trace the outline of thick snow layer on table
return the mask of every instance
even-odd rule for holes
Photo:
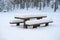
[[[27,11],[26,9],[22,10],[24,9],[18,10],[17,10],[9,12],[3,13],[5,12],[0,12],[0,40],[60,40],[60,9],[59,9],[55,12],[54,13],[50,7],[48,11],[48,8],[45,9],[40,11],[36,9],[30,9]],[[13,18],[17,15],[22,14],[26,14],[24,13],[29,13],[34,14],[34,13],[38,14],[36,13],[40,14],[44,14],[42,13],[47,14],[47,18],[49,18],[53,19],[53,23],[46,27],[42,27],[44,26],[33,29],[31,28],[30,30],[30,26],[28,29],[22,28],[24,27],[22,22],[21,26],[12,25],[8,22],[10,22],[10,20],[14,20],[16,18]]]
[[[46,18],[41,19],[37,20],[38,19],[30,20],[26,21],[26,24],[30,25],[37,24],[42,24],[48,22],[52,22],[53,20]]]
[[[37,13],[30,14],[32,13],[27,13],[25,14],[20,14],[15,16],[15,17],[24,18],[35,17],[46,17],[48,15],[44,14],[37,14],[39,13],[35,14]]]

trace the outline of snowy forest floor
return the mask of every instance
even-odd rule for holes
[[[9,12],[7,12],[3,13],[5,12],[0,12],[0,40],[60,40],[60,9],[59,9],[55,12],[53,12],[53,11],[50,7],[48,11],[48,8],[40,11],[36,9],[31,9],[31,8],[28,10],[24,9],[11,11]],[[21,26],[10,25],[9,23],[11,19],[12,21],[16,15],[23,14],[29,14],[29,13],[33,14],[37,13],[36,14],[40,13],[38,14],[43,14],[43,13],[47,15],[47,18],[49,18],[53,19],[53,23],[49,24],[49,26],[45,27],[40,27],[33,29],[28,29],[30,28],[26,29],[20,27],[23,27],[22,23]]]

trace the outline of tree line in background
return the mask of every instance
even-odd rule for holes
[[[56,12],[56,11],[59,7],[60,3],[60,0],[0,0],[0,12],[3,11],[11,11],[15,9],[20,9],[18,8],[22,9],[26,8],[28,11],[28,8],[32,7],[30,8],[36,8],[40,10],[43,8],[43,10],[46,6],[49,7],[50,7],[55,10],[53,11]]]

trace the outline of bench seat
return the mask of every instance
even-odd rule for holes
[[[10,21],[10,24],[17,24],[18,27],[19,25],[19,24],[24,22],[25,21],[20,19],[17,19]]]
[[[37,26],[41,24],[45,24],[45,26],[48,26],[48,23],[52,23],[53,21],[50,19],[41,19],[37,20],[29,20],[25,22],[26,24],[26,26]]]

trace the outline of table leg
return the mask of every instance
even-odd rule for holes
[[[24,19],[24,24],[24,28],[27,28],[27,24],[26,26],[25,22],[30,19]]]
[[[46,23],[45,26],[48,26],[48,23]]]
[[[27,27],[25,23],[25,20],[24,22],[24,28],[28,28]]]
[[[37,28],[38,25],[33,25],[33,28]]]
[[[19,26],[20,23],[17,23],[16,26]]]
[[[42,19],[42,17],[38,17],[40,18],[36,18],[38,19]],[[40,26],[40,24],[37,25]]]

